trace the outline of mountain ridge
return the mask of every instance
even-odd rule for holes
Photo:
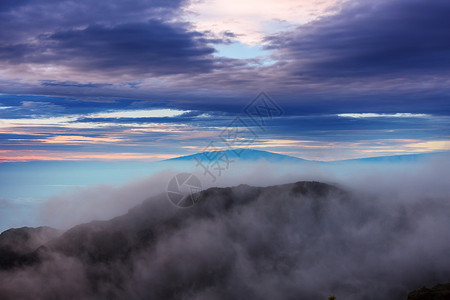
[[[182,156],[164,160],[161,162],[174,161],[188,161],[197,159],[204,160],[213,160],[223,155],[225,155],[232,159],[237,159],[254,161],[262,159],[273,161],[293,161],[302,162],[309,161],[304,159],[292,156],[267,151],[251,149],[238,148],[233,150],[221,150],[201,152],[189,155]]]
[[[370,157],[325,161],[317,160],[310,160],[294,156],[277,153],[268,151],[242,148],[231,150],[220,150],[201,152],[172,158],[159,161],[160,162],[189,161],[194,160],[197,158],[201,160],[213,160],[211,157],[217,158],[224,154],[233,159],[238,159],[251,161],[255,161],[263,159],[274,162],[299,162],[326,163],[362,162],[411,162],[440,155],[446,155],[450,154],[450,151],[445,151],[421,153],[412,154],[390,155]]]
[[[194,206],[187,208],[179,208],[172,204],[164,193],[148,199],[124,214],[106,221],[94,221],[75,226],[29,253],[12,256],[12,264],[0,266],[0,299],[7,299],[50,299],[162,299],[173,300],[196,299],[256,299],[260,300],[283,299],[326,299],[330,295],[349,300],[390,300],[405,299],[412,289],[424,284],[437,284],[450,274],[446,265],[423,264],[414,253],[408,257],[404,254],[412,237],[422,243],[422,232],[412,225],[427,219],[431,215],[441,220],[448,217],[445,207],[415,204],[404,207],[388,206],[389,201],[380,206],[375,200],[332,185],[315,181],[300,181],[293,183],[263,187],[244,185],[223,188],[213,187],[200,192]],[[441,256],[447,248],[444,242],[443,247],[429,254],[430,257]],[[404,271],[420,268],[420,275]]]

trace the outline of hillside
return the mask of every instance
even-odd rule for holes
[[[445,240],[424,252],[418,247],[412,248],[419,252],[405,252],[412,243],[422,244],[428,238],[418,226],[432,214],[436,221],[447,218],[447,210],[437,205],[407,207],[377,206],[375,200],[324,183],[304,182],[266,187],[239,186],[227,188],[210,188],[199,193],[195,206],[187,208],[174,207],[164,194],[145,201],[125,214],[107,221],[96,221],[76,226],[61,235],[42,241],[42,245],[28,244],[36,249],[25,248],[10,252],[14,255],[14,264],[0,265],[0,299],[27,299],[32,295],[33,299],[300,299],[327,299],[329,295],[336,295],[338,299],[406,299],[408,292],[420,285],[441,282],[449,275],[448,260],[439,265],[423,263],[446,255],[449,244]],[[404,271],[421,268],[419,273]],[[12,236],[11,231],[1,236]]]

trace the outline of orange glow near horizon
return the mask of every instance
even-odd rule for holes
[[[146,153],[77,153],[59,152],[40,150],[23,150],[19,151],[7,150],[0,150],[0,162],[18,162],[41,161],[77,161],[88,160],[111,161],[136,160],[141,161],[157,161],[176,157],[177,155]]]

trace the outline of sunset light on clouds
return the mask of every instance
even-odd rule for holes
[[[1,21],[8,25],[0,28],[0,136],[3,161],[14,161],[16,151],[18,161],[58,159],[158,159],[161,152],[171,156],[190,154],[201,150],[237,117],[246,118],[244,108],[263,90],[287,113],[269,122],[264,132],[258,132],[253,148],[287,154],[310,159],[332,160],[394,154],[417,153],[449,150],[448,62],[448,31],[439,29],[448,24],[447,12],[450,8],[444,0],[429,6],[418,0],[410,1],[403,0],[370,2],[329,0],[325,1],[222,1],[155,1],[135,0],[127,2],[111,1],[106,5],[80,1],[75,7],[71,1],[8,1],[0,6]],[[258,127],[247,118],[248,124],[256,131]]]
[[[151,300],[327,300],[449,300],[450,283],[450,0],[0,0],[0,300],[64,300],[68,299]]]

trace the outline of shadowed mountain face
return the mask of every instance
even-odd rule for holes
[[[22,227],[24,228],[12,229],[3,232],[0,236],[0,269],[9,269],[20,266],[24,264],[28,264],[36,262],[39,258],[32,252],[40,246],[61,235],[61,232],[55,229],[48,227],[40,227],[36,228]]]
[[[181,209],[173,206],[164,195],[147,200],[124,215],[108,221],[97,221],[77,226],[39,246],[33,243],[29,254],[17,249],[17,263],[0,271],[0,299],[50,299],[326,299],[333,294],[339,299],[405,299],[409,290],[424,284],[445,280],[450,274],[450,264],[447,258],[450,242],[443,240],[429,248],[429,231],[439,235],[435,227],[427,228],[430,215],[441,226],[447,225],[449,209],[445,204],[428,199],[426,203],[416,203],[405,206],[398,204],[382,209],[375,199],[352,194],[336,187],[319,182],[300,182],[292,184],[260,188],[243,185],[231,188],[212,188],[201,192],[195,207]],[[440,264],[432,263],[441,256]]]
[[[43,227],[34,228],[26,227],[15,229],[11,229],[4,232],[0,235],[0,248],[7,248],[15,252],[23,254],[27,253],[31,251],[53,239],[61,235],[61,232],[55,229],[48,227],[43,226]]]
[[[90,262],[108,262],[117,259],[126,259],[133,252],[139,249],[153,246],[157,240],[181,230],[192,223],[210,221],[220,217],[224,217],[246,207],[260,197],[267,199],[267,205],[276,205],[272,213],[281,208],[277,206],[288,205],[283,201],[279,201],[275,199],[282,196],[295,198],[314,199],[311,203],[304,203],[311,207],[311,212],[319,218],[320,212],[331,203],[326,203],[326,199],[329,194],[333,193],[335,201],[343,201],[345,193],[335,187],[316,182],[300,182],[295,184],[275,187],[261,188],[244,185],[233,188],[212,188],[200,193],[197,204],[193,209],[180,209],[172,206],[167,200],[165,195],[148,200],[141,205],[132,209],[125,215],[109,221],[99,221],[77,226],[46,245],[49,249],[58,251],[66,255],[79,257]],[[274,214],[272,223],[282,221],[281,216]],[[284,194],[288,191],[288,196]]]
[[[446,284],[439,284],[430,289],[423,287],[415,291],[411,292],[408,296],[408,300],[446,300],[450,299],[450,283]]]

